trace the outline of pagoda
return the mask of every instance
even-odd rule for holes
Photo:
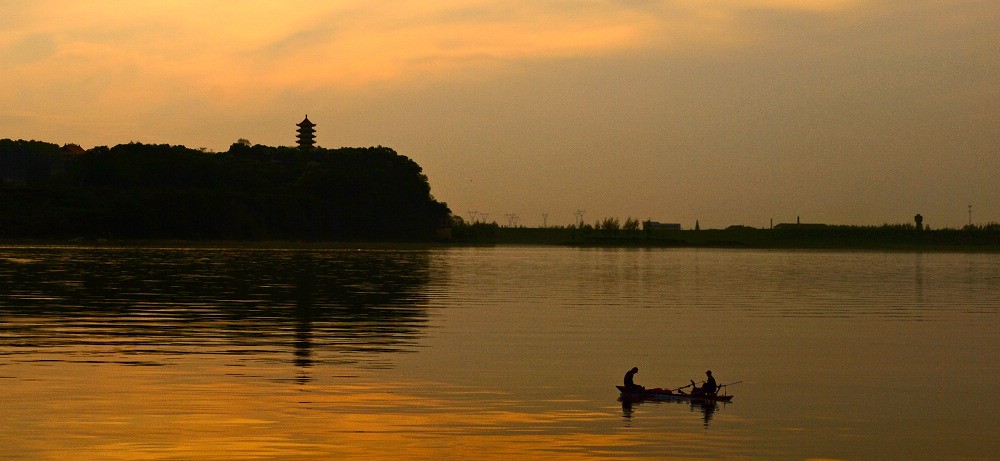
[[[310,150],[314,149],[315,139],[315,132],[314,128],[316,125],[309,120],[307,114],[303,121],[297,124],[298,128],[297,132],[298,148],[304,150]]]

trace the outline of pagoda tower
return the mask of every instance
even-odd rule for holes
[[[298,148],[304,150],[310,150],[314,149],[315,139],[315,132],[314,128],[316,125],[309,120],[307,114],[303,121],[297,124],[298,128],[297,132]]]

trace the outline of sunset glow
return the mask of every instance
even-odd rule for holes
[[[520,214],[525,224],[540,225],[542,213],[551,213],[556,224],[573,222],[572,210],[588,209],[587,220],[616,215],[715,226],[791,221],[801,214],[816,222],[871,224],[908,221],[919,211],[938,227],[963,224],[966,206],[973,203],[983,222],[1000,220],[1000,206],[989,193],[999,181],[1000,65],[996,59],[1000,10],[995,2],[822,0],[506,2],[486,0],[308,2],[259,0],[244,2],[44,0],[31,2],[1,1],[0,68],[5,83],[0,91],[0,136],[95,146],[140,141],[224,150],[239,137],[270,145],[291,144],[295,122],[307,112],[318,124],[318,143],[327,147],[389,145],[423,165],[438,197],[458,211],[471,209]],[[596,185],[601,191],[577,191],[576,184]]]

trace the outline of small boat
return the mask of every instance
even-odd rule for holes
[[[624,386],[619,385],[615,387],[621,392],[621,397],[623,400],[636,401],[658,401],[680,400],[730,402],[734,396],[730,395],[707,394],[709,395],[692,395],[680,391],[676,392],[659,388],[653,389],[645,389],[639,392],[627,390]]]

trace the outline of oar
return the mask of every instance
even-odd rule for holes
[[[674,389],[669,389],[672,391],[679,391],[682,389],[684,389],[692,386],[692,384],[690,384]]]

